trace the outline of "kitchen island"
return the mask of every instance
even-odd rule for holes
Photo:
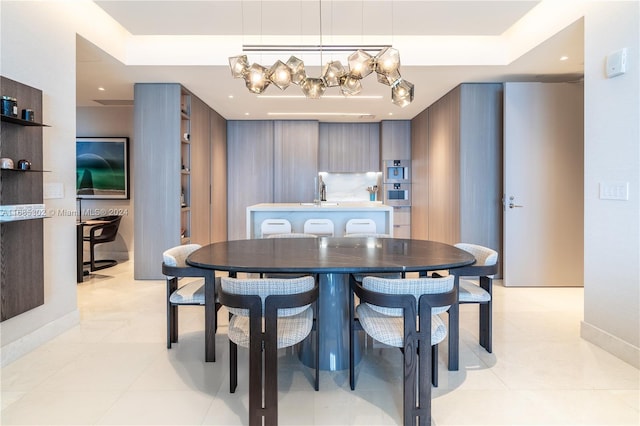
[[[372,219],[376,224],[376,233],[393,235],[393,208],[385,205],[380,202],[323,202],[318,204],[314,203],[265,203],[249,206],[246,210],[246,235],[247,239],[261,238],[260,225],[264,219],[288,219],[292,225],[292,232],[302,233],[305,220],[325,218],[332,220],[334,224],[335,237],[344,236],[346,224],[349,219],[361,219],[365,218]]]

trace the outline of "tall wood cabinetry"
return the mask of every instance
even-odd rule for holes
[[[314,194],[314,180],[318,172],[318,121],[227,121],[228,164],[232,165],[229,170],[228,179],[228,235],[230,239],[246,239],[246,207],[257,203],[291,203],[312,201]]]
[[[176,245],[190,243],[207,244],[218,236],[212,236],[211,215],[213,194],[227,189],[212,184],[212,135],[216,132],[212,129],[211,108],[178,83],[139,83],[134,86],[134,125],[136,154],[134,165],[134,198],[135,214],[134,275],[136,279],[157,279],[162,277],[161,266],[163,251]],[[217,174],[226,174],[226,170],[216,170]]]
[[[502,84],[495,83],[480,84],[468,83],[457,87],[428,108],[428,114],[416,116],[413,121],[414,171],[414,196],[419,192],[417,208],[412,215],[412,224],[417,228],[412,236],[448,243],[466,242],[480,244],[496,249],[501,255],[502,239]],[[422,207],[425,193],[427,201],[426,216]],[[425,154],[427,163],[423,164]]]
[[[411,125],[412,179],[412,196],[411,217],[412,221],[411,232],[411,238],[418,239],[429,239],[428,221],[429,207],[429,193],[428,188],[429,184],[428,153],[428,119],[429,109],[426,109],[411,120]]]
[[[6,320],[43,304],[44,300],[43,231],[43,209],[31,209],[26,206],[42,205],[43,201],[43,135],[42,124],[3,115],[1,120],[0,157],[13,159],[15,166],[21,158],[31,162],[31,170],[0,169],[0,292],[1,296],[0,313],[0,321]],[[2,77],[0,83],[2,95],[16,98],[20,109],[25,108],[32,109],[38,122],[42,116],[42,94],[40,90],[6,78]]]
[[[318,131],[319,123],[315,121],[275,121],[274,126],[274,196],[273,201],[277,203],[306,202],[313,201],[316,189],[315,184],[318,174],[318,148],[319,140]]]
[[[227,131],[226,120],[214,110],[209,109],[210,129],[210,200],[211,200],[209,217],[210,221],[210,242],[213,243],[227,240],[227,222],[228,218],[227,213]]]
[[[246,239],[246,207],[259,203],[272,202],[273,198],[273,121],[227,121],[227,154],[229,167],[228,174],[228,240]]]
[[[361,172],[380,171],[380,125],[376,123],[319,123],[319,151],[318,156],[319,170],[323,172]]]
[[[380,157],[381,161],[380,168],[384,174],[384,162],[388,160],[411,160],[411,121],[407,120],[384,120],[380,122]],[[394,206],[394,237],[399,238],[411,238],[411,206]],[[410,188],[414,185],[410,184]]]

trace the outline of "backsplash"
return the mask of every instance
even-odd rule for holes
[[[381,172],[353,173],[330,173],[322,172],[320,174],[326,186],[327,197],[327,201],[359,202],[366,201],[370,201],[370,195],[366,187],[372,187],[376,185],[381,189],[382,177]],[[375,201],[382,201],[382,194],[379,188]]]

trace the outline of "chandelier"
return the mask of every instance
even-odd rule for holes
[[[285,63],[279,60],[269,67],[254,63],[250,65],[246,54],[228,58],[232,77],[244,79],[247,88],[251,93],[262,94],[271,83],[281,90],[287,89],[291,84],[298,85],[306,97],[312,99],[320,99],[328,87],[338,87],[344,97],[356,95],[362,91],[362,79],[375,72],[378,82],[391,87],[392,101],[395,105],[403,107],[411,103],[414,97],[414,85],[401,77],[400,70],[400,58],[398,50],[390,46],[356,46],[354,51],[348,55],[346,66],[335,59],[323,65],[322,54],[326,51],[351,51],[354,46],[322,46],[322,20],[320,17],[320,45],[286,46],[277,45],[273,46],[243,46],[243,51],[273,52],[278,51],[320,51],[321,76],[315,77],[307,76],[304,61],[292,55]],[[378,51],[374,56],[368,51]],[[320,0],[320,12],[322,7]]]
[[[375,72],[377,76],[377,81],[391,87],[392,97],[392,102],[402,108],[412,102],[414,97],[414,85],[401,77],[400,70],[400,59],[398,50],[390,46],[384,46],[374,57],[363,49],[358,49],[348,56],[347,65],[343,66],[340,61],[334,60],[323,65],[320,77],[310,77],[306,74],[304,62],[293,55],[285,62],[278,60],[268,68],[257,63],[250,64],[246,55],[233,56],[228,59],[233,78],[243,78],[247,88],[251,93],[262,94],[271,83],[283,91],[293,84],[299,86],[306,97],[312,99],[319,99],[328,87],[338,87],[343,96],[358,95],[362,90],[362,79]],[[267,48],[269,50],[281,50],[281,47]],[[320,45],[321,51],[325,49]]]

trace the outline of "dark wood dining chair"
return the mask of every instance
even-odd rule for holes
[[[230,393],[235,392],[237,385],[237,346],[249,348],[249,425],[255,426],[264,424],[269,426],[278,424],[278,398],[277,353],[278,349],[292,346],[304,340],[313,331],[315,318],[315,346],[319,348],[316,308],[316,303],[318,296],[318,279],[312,276],[288,279],[256,278],[241,279],[221,277],[220,301],[230,312],[228,332],[230,347]],[[315,352],[315,390],[319,390],[319,350]]]
[[[355,310],[358,316],[357,323],[369,336],[387,345],[400,348],[403,354],[403,424],[415,426],[418,419],[418,425],[431,425],[431,382],[437,382],[437,345],[447,336],[447,327],[438,315],[446,311],[458,298],[453,276],[439,278],[389,279],[373,277],[365,277],[362,283],[351,280],[353,292],[360,299],[360,303]],[[350,328],[350,382],[352,390],[355,389],[355,362],[353,348],[356,332],[354,307],[350,306],[350,317],[352,324]]]
[[[187,305],[206,306],[205,290],[208,283],[213,281],[214,289],[214,300],[220,286],[220,278],[214,278],[214,271],[190,266],[186,262],[187,257],[193,252],[202,247],[198,244],[186,244],[173,247],[163,252],[162,272],[166,277],[167,332],[167,349],[171,348],[173,343],[178,343],[178,307]],[[215,313],[213,317],[214,324],[212,328],[214,335],[217,330],[217,313],[221,306],[219,302],[215,301]],[[215,362],[215,338],[212,338],[213,354],[205,354],[206,360]],[[188,277],[201,277],[202,279],[191,281],[179,286],[179,279]]]
[[[472,254],[476,259],[476,263],[467,267],[452,269],[449,273],[459,276],[459,303],[464,304],[475,303],[479,304],[479,343],[487,352],[492,353],[492,287],[494,275],[498,273],[498,252],[490,248],[475,244],[463,243],[457,243],[455,246]],[[466,278],[477,277],[477,283]]]

